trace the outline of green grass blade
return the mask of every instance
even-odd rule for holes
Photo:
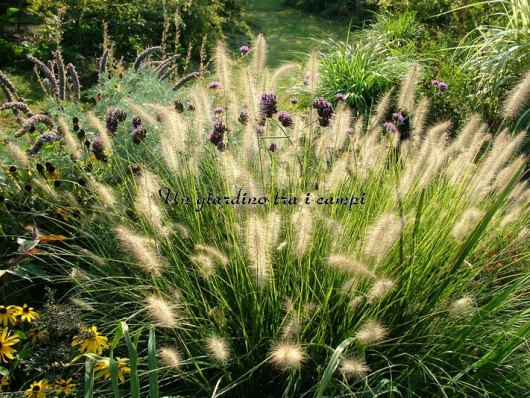
[[[158,380],[157,365],[156,350],[157,352],[155,329],[151,328],[149,332],[148,349],[148,356],[149,378],[149,390],[150,398],[158,398],[159,396]]]
[[[118,384],[119,384],[118,362],[113,358],[108,358],[109,362],[108,365],[111,381],[114,397],[115,398],[120,398],[120,393]]]
[[[130,336],[128,326],[125,322],[121,322],[120,324],[125,338],[128,349],[130,362],[131,376],[130,382],[131,396],[133,398],[140,398],[140,385],[138,371],[137,367],[138,361],[138,354],[137,349]]]
[[[94,384],[94,360],[90,359],[87,358],[85,362],[85,385],[84,398],[92,398],[93,396]]]
[[[317,391],[315,398],[319,398],[323,397],[324,392],[329,383],[334,372],[338,364],[341,355],[346,348],[355,341],[355,337],[351,337],[344,340],[335,350],[324,372]]]

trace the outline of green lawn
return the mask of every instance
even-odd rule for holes
[[[349,23],[349,19],[340,19],[332,20],[309,14],[282,6],[280,1],[275,0],[263,1],[251,0],[244,16],[254,35],[263,33],[268,44],[268,65],[273,68],[286,61],[302,61],[311,50],[319,46],[315,40],[331,38],[335,40],[346,40]]]

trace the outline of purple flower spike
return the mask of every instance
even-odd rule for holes
[[[400,113],[393,113],[392,116],[392,120],[396,122],[402,123],[404,120],[404,116]]]
[[[250,50],[250,48],[248,46],[244,45],[240,47],[240,51],[242,56],[246,55]]]

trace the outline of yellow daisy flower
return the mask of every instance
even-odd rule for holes
[[[14,306],[8,306],[7,308],[1,304],[0,309],[0,323],[3,323],[4,327],[7,327],[9,322],[12,326],[13,325],[17,322],[16,321],[15,317],[20,309],[20,307]]]
[[[110,371],[106,361],[97,361],[94,366],[95,377],[98,379],[103,377],[105,381],[110,378]],[[121,382],[125,382],[124,372],[130,373],[130,367],[127,366],[128,358],[115,357],[118,363],[118,377]]]
[[[102,354],[103,347],[105,348],[109,348],[108,343],[108,339],[97,332],[97,327],[92,325],[91,329],[86,329],[82,330],[79,336],[74,336],[71,346],[81,345],[80,354],[86,351],[89,353],[94,353],[100,355]]]
[[[9,382],[8,384],[8,378],[5,376],[3,376],[0,380],[0,392],[2,391],[3,387],[8,386]]]
[[[22,308],[20,310],[18,314],[18,315],[22,315],[21,316],[22,321],[26,321],[31,322],[36,318],[39,316],[37,312],[35,312],[33,307],[28,307],[25,303]]]
[[[36,328],[31,330],[27,333],[27,337],[32,340],[32,341],[34,344],[37,339],[41,339],[46,335],[46,331],[45,330]]]
[[[57,380],[55,385],[56,389],[56,394],[64,393],[66,395],[65,396],[70,394],[73,392],[73,388],[76,385],[72,383],[72,377],[67,380],[62,379],[58,381]]]
[[[15,336],[7,337],[8,329],[5,327],[0,335],[0,360],[7,363],[7,359],[13,360],[14,358],[12,354],[16,352],[11,346],[21,341]]]
[[[48,379],[44,379],[38,382],[33,382],[30,387],[30,388],[25,391],[25,398],[46,398],[46,390],[52,389],[51,388],[51,387],[48,383]]]

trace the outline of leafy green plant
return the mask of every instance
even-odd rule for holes
[[[341,93],[346,95],[345,101],[360,114],[364,114],[369,110],[375,99],[397,82],[410,65],[405,59],[391,56],[385,45],[387,38],[383,35],[367,41],[360,40],[352,44],[328,40],[321,43],[326,47],[320,58],[320,75],[319,94],[330,99]]]

